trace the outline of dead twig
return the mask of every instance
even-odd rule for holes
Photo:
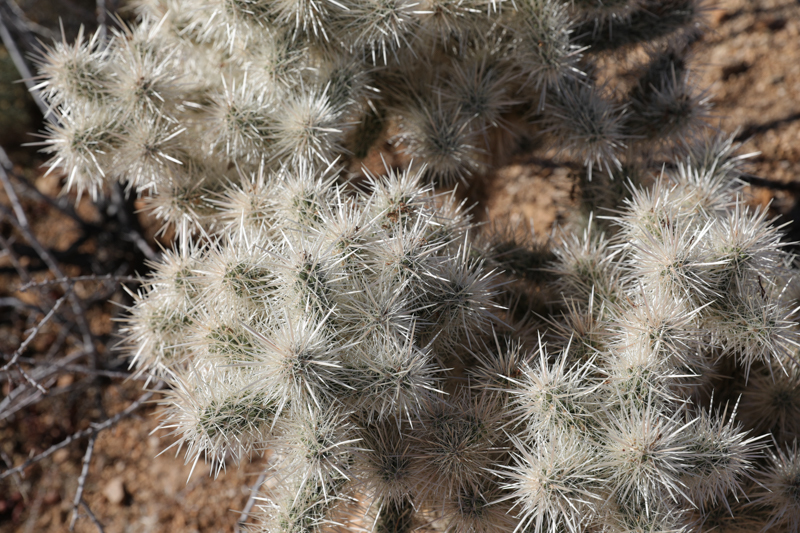
[[[793,192],[795,193],[800,192],[800,183],[796,182],[781,182],[767,179],[751,174],[746,173],[739,176],[740,180],[749,185],[757,187],[767,188],[773,190],[783,190]]]
[[[26,338],[20,345],[11,357],[8,363],[1,367],[0,368],[0,372],[7,372],[9,367],[16,364],[20,356],[46,323],[54,316],[58,309],[68,296],[64,295],[56,301],[54,305],[41,321],[37,324]]]
[[[78,510],[83,497],[85,482],[88,475],[89,466],[94,448],[96,433],[90,436],[83,459],[81,473],[78,480],[78,485],[73,503],[72,514],[69,529],[72,532],[77,521],[78,517]]]
[[[9,10],[5,9],[0,14],[0,39],[8,52],[16,68],[42,114],[45,119],[53,113],[50,108],[41,97],[39,93],[35,88],[34,78],[8,27],[5,22],[10,19],[9,14]]]
[[[36,306],[23,302],[17,298],[13,297],[0,297],[0,307],[7,307],[36,312],[42,311]]]
[[[241,513],[241,515],[235,526],[234,533],[239,533],[241,529],[241,526],[245,525],[249,517],[249,515],[253,507],[259,490],[266,478],[266,470],[261,472],[261,473],[253,485],[250,490],[250,495],[246,504]]]
[[[35,34],[46,39],[55,40],[58,38],[58,34],[48,28],[41,25],[29,19],[23,10],[12,0],[5,0],[4,4],[13,15],[14,19],[12,23],[18,28],[25,31],[30,34]]]
[[[104,533],[104,529],[102,524],[96,517],[84,499],[81,498],[80,502],[86,511],[90,519],[94,524],[98,530],[99,533]]]
[[[5,420],[19,410],[39,399],[43,394],[37,390],[27,398],[19,399],[22,395],[31,390],[31,389],[23,385],[13,390],[0,402],[0,421]],[[32,371],[34,374],[33,378],[42,381],[58,372],[58,368],[53,365],[45,365],[39,367]],[[78,351],[69,355],[60,364],[64,365],[69,364],[87,354],[83,351]]]
[[[7,172],[6,171],[4,165],[0,169],[0,179],[2,182],[13,208],[14,213],[16,216],[19,223],[26,227],[30,227],[26,215],[17,195],[11,183]]]
[[[79,373],[94,376],[101,376],[110,378],[130,380],[135,380],[143,381],[147,379],[145,376],[137,376],[128,372],[110,370],[96,369],[81,365],[55,363],[48,365],[48,370],[51,374],[62,371]],[[21,357],[19,363],[36,364],[40,362],[31,358],[25,358]]]
[[[164,382],[159,382],[154,388],[143,395],[124,410],[103,422],[99,424],[93,424],[88,428],[73,434],[39,454],[26,460],[20,465],[0,473],[0,480],[15,474],[23,472],[27,467],[44,459],[75,441],[91,435],[96,435],[102,431],[114,425],[134,412],[145,403],[149,401],[155,393],[163,388]]]
[[[24,292],[32,288],[36,288],[73,282],[86,281],[112,281],[124,283],[140,283],[142,279],[132,276],[123,276],[111,274],[105,275],[91,275],[52,279],[48,280],[27,282],[19,288],[19,292]]]
[[[46,388],[38,382],[31,377],[22,367],[22,366],[17,363],[15,366],[17,370],[21,375],[28,383],[39,391],[42,395],[46,395],[48,392]]]

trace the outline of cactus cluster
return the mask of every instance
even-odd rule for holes
[[[795,358],[800,337],[794,318],[796,271],[765,211],[745,207],[735,183],[737,161],[728,142],[693,152],[648,188],[633,188],[626,204],[608,221],[616,231],[607,237],[590,223],[582,235],[566,236],[553,251],[556,258],[550,265],[563,300],[544,327],[513,321],[519,310],[505,307],[507,275],[491,234],[473,244],[473,228],[454,196],[437,194],[422,183],[425,170],[373,176],[364,187],[342,186],[302,173],[251,176],[249,197],[233,186],[218,200],[226,230],[213,239],[188,239],[155,266],[128,319],[127,334],[135,366],[168,382],[163,427],[172,430],[188,461],[211,460],[219,471],[227,462],[270,449],[277,483],[262,511],[260,531],[325,531],[338,526],[402,532],[429,522],[449,532],[537,531],[707,531],[729,516],[753,520],[744,527],[785,525],[794,532],[800,512],[796,499],[797,369]]]
[[[211,461],[215,471],[259,453],[270,453],[274,483],[260,504],[254,531],[305,533],[337,529],[404,532],[423,527],[462,533],[547,532],[800,531],[800,393],[795,262],[765,210],[747,207],[737,181],[741,161],[732,142],[702,136],[706,96],[693,85],[685,52],[699,30],[701,7],[690,1],[418,0],[138,0],[138,23],[102,41],[99,33],[44,50],[39,87],[57,116],[43,144],[71,188],[97,195],[111,179],[144,198],[159,217],[178,228],[176,245],[151,266],[123,328],[136,371],[164,380],[163,421],[190,462]],[[548,242],[550,260],[526,237],[473,223],[461,200],[441,188],[483,174],[532,142],[613,185],[593,201],[616,209],[590,215],[588,225]],[[539,273],[553,286],[558,301],[533,305]],[[359,167],[364,158],[385,153],[384,169]],[[613,62],[625,59],[630,72],[613,76]]]
[[[611,173],[674,151],[675,139],[691,136],[701,125],[707,106],[705,94],[694,87],[686,59],[687,45],[700,31],[702,8],[690,0],[563,3],[557,0],[314,0],[292,1],[242,0],[136,0],[139,24],[116,31],[110,41],[81,34],[73,44],[58,43],[43,50],[39,88],[57,114],[44,142],[53,166],[65,169],[69,187],[96,195],[108,180],[120,181],[137,194],[146,194],[156,212],[168,222],[197,228],[210,225],[215,205],[206,199],[243,171],[246,175],[265,165],[271,170],[347,163],[357,173],[360,160],[388,143],[401,159],[425,169],[427,180],[444,185],[467,180],[502,163],[515,147],[539,143],[587,166]],[[648,57],[636,59],[622,82],[610,84],[606,63],[613,52],[632,57],[645,44]]]

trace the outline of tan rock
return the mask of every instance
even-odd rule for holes
[[[126,493],[123,479],[119,477],[115,477],[107,482],[104,487],[102,493],[109,502],[113,504],[121,504],[125,498],[125,493]]]
[[[57,464],[61,464],[69,458],[70,454],[69,450],[62,448],[53,453],[53,461]]]

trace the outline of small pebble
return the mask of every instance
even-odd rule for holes
[[[160,452],[162,447],[161,440],[156,435],[152,435],[148,437],[147,443],[148,447],[151,452]]]
[[[57,464],[61,464],[69,458],[70,454],[69,450],[63,448],[53,453],[53,461]]]
[[[119,504],[125,499],[125,487],[122,478],[116,477],[107,482],[102,492],[108,501],[113,504]]]

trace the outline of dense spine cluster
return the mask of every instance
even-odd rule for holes
[[[386,177],[371,179],[367,190],[335,186],[300,173],[288,178],[279,174],[261,180],[263,197],[256,217],[250,202],[238,202],[235,188],[220,201],[230,225],[220,238],[174,251],[157,266],[132,311],[127,330],[137,368],[157,375],[172,385],[163,403],[168,407],[163,427],[172,428],[180,446],[186,444],[188,460],[209,459],[222,468],[227,456],[237,460],[269,445],[281,456],[280,471],[288,489],[307,495],[309,509],[281,509],[274,520],[311,520],[322,528],[336,504],[354,489],[379,497],[378,506],[404,506],[413,496],[421,502],[442,497],[440,482],[447,484],[446,495],[453,498],[482,480],[499,452],[499,406],[489,393],[476,398],[464,391],[454,404],[443,391],[451,365],[468,357],[496,323],[496,277],[469,243],[465,215],[452,197],[436,195],[419,183],[419,174],[390,172]],[[275,499],[297,505],[294,493]]]
[[[102,41],[98,34],[45,50],[39,87],[55,113],[43,148],[66,174],[67,187],[98,195],[111,180],[144,197],[157,216],[178,228],[175,246],[152,264],[123,329],[136,371],[164,381],[163,421],[189,462],[210,461],[216,470],[259,453],[272,453],[273,490],[264,496],[255,531],[307,533],[344,529],[402,533],[421,527],[460,533],[594,533],[786,530],[800,529],[800,380],[796,269],[765,209],[748,208],[737,186],[740,159],[730,141],[706,141],[698,134],[708,99],[693,86],[684,52],[698,30],[700,8],[692,1],[420,0],[139,0],[138,23]],[[595,203],[615,210],[591,214],[587,225],[544,246],[499,226],[476,227],[456,195],[436,190],[501,165],[509,150],[533,143],[584,168],[587,180],[604,181]],[[391,161],[375,174],[358,166],[365,157],[383,152]],[[532,302],[542,276],[551,282],[557,302]],[[630,59],[631,72],[612,77],[608,65],[614,57]]]
[[[249,174],[264,166],[272,170],[347,162],[358,173],[359,161],[388,142],[394,152],[424,169],[428,180],[447,185],[469,179],[503,162],[514,146],[534,139],[587,166],[590,178],[594,168],[617,173],[624,163],[637,164],[674,149],[670,139],[691,135],[705,114],[706,100],[694,90],[684,56],[686,45],[698,31],[702,10],[691,2],[562,3],[556,0],[319,0],[280,2],[261,0],[139,0],[135,3],[140,19],[136,26],[117,31],[109,41],[81,36],[72,44],[58,43],[45,50],[41,63],[41,90],[56,113],[44,143],[53,167],[65,169],[69,187],[96,195],[108,180],[119,181],[136,194],[144,194],[163,220],[195,229],[212,225],[216,205],[210,199],[240,172]],[[642,41],[651,41],[657,49],[631,75],[635,82],[613,87],[596,81],[602,71],[597,58],[612,51],[625,55]],[[657,39],[646,38],[647,25],[657,29]],[[630,41],[619,41],[620,34],[642,33]],[[657,7],[663,19],[647,15]]]
[[[799,509],[792,506],[791,470],[798,460],[794,448],[784,448],[796,434],[794,391],[798,337],[791,294],[795,275],[778,233],[761,210],[745,208],[735,186],[735,167],[722,144],[715,163],[703,167],[699,155],[690,156],[647,188],[632,188],[630,200],[610,222],[617,231],[609,238],[590,225],[581,237],[566,238],[554,249],[563,311],[536,333],[504,324],[514,312],[499,305],[503,276],[486,265],[503,262],[470,244],[470,226],[458,203],[420,184],[421,173],[393,173],[371,180],[365,188],[335,186],[302,174],[253,177],[263,195],[258,202],[242,202],[235,187],[221,200],[228,226],[220,237],[173,251],[155,269],[133,309],[127,328],[136,366],[169,382],[164,427],[172,429],[190,462],[203,457],[218,466],[267,448],[277,455],[275,474],[281,481],[264,510],[263,531],[322,531],[337,525],[406,531],[428,521],[449,531],[705,531],[708,518],[742,499],[775,524],[793,524]],[[771,431],[777,446],[771,467],[763,450],[772,444],[755,429]],[[718,376],[741,381],[738,389],[718,385]],[[354,502],[372,501],[368,517]],[[781,490],[762,491],[770,482]]]
[[[770,442],[791,443],[785,403],[773,402],[752,420],[751,399],[775,396],[796,373],[798,338],[795,313],[793,257],[783,249],[778,230],[770,225],[763,210],[744,207],[735,185],[735,159],[729,159],[730,143],[718,143],[710,153],[698,151],[658,178],[650,188],[634,188],[627,203],[609,220],[616,231],[609,239],[590,225],[581,237],[570,237],[554,250],[558,258],[553,268],[569,306],[554,329],[557,356],[540,356],[522,366],[523,370],[510,389],[525,439],[516,440],[516,462],[510,467],[514,491],[535,530],[558,531],[561,523],[570,531],[709,531],[720,525],[709,521],[719,507],[729,512],[741,499],[768,518],[758,526],[748,523],[743,530],[772,527],[782,521],[795,529],[777,501],[767,507],[762,487],[765,474],[757,473]],[[775,462],[788,460],[783,450],[773,457]],[[754,430],[770,428],[771,438]],[[740,397],[751,398],[743,407]]]

